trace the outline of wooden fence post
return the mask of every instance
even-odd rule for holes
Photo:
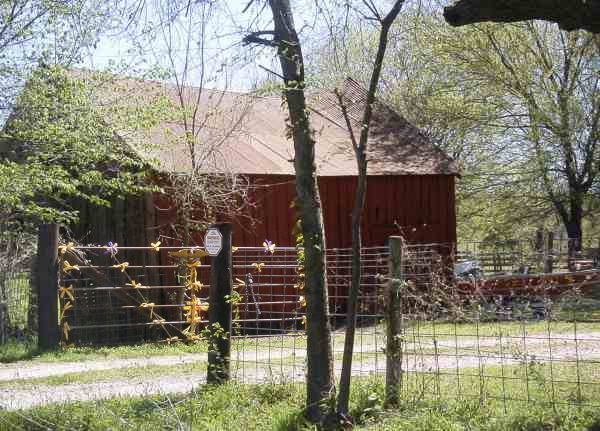
[[[38,296],[38,346],[42,349],[51,349],[58,346],[60,339],[60,333],[58,317],[58,295],[59,283],[58,252],[59,226],[56,224],[44,224],[39,227],[38,238],[36,285]]]
[[[401,289],[404,282],[403,277],[402,265],[403,261],[403,241],[401,237],[394,236],[389,239],[390,256],[389,257],[389,275],[390,279],[387,286],[385,298],[386,306],[387,339],[386,350],[386,371],[385,394],[385,405],[391,407],[397,407],[399,404],[399,399],[402,382],[402,304]]]
[[[219,223],[211,226],[212,229],[216,229],[222,234],[222,247],[218,255],[212,257],[211,266],[209,302],[209,328],[210,333],[208,359],[207,383],[220,384],[230,379],[230,361],[232,314],[232,305],[229,300],[232,292],[232,229],[230,223]]]
[[[554,237],[554,232],[549,231],[547,235],[546,252],[546,257],[544,267],[544,273],[553,273],[553,269]]]

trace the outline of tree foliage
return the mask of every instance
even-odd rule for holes
[[[82,199],[98,205],[110,205],[110,199],[147,190],[145,177],[147,162],[142,160],[143,149],[126,144],[123,138],[132,133],[141,133],[155,124],[161,112],[160,102],[141,104],[128,102],[119,104],[106,95],[107,87],[112,88],[111,79],[104,74],[89,74],[85,77],[70,74],[61,68],[39,68],[31,77],[21,93],[1,135],[3,159],[0,163],[0,183],[13,186],[1,187],[0,200],[4,218],[67,222],[76,220],[77,215],[72,209],[73,199]]]
[[[500,26],[491,24],[454,29],[444,24],[442,17],[429,9],[413,9],[398,23],[390,50],[390,59],[383,72],[380,95],[416,125],[425,131],[436,144],[462,163],[463,173],[458,185],[459,209],[459,236],[472,238],[514,236],[537,225],[561,223],[573,236],[577,236],[577,208],[579,201],[584,224],[597,212],[598,164],[598,55],[592,35],[582,32],[565,33],[548,23],[525,23]],[[327,54],[314,57],[312,65],[326,81],[356,70],[358,78],[364,77],[365,61],[374,52],[373,35],[358,29],[348,39],[350,48],[341,67],[331,68],[324,59],[331,58],[331,44],[320,49]]]

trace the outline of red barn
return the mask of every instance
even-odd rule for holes
[[[173,87],[147,82],[136,82],[137,91],[164,93],[169,100],[200,104],[192,119],[206,122],[194,135],[199,146],[194,149],[197,168],[208,174],[219,172],[245,178],[249,185],[246,198],[252,204],[240,219],[234,222],[233,242],[237,246],[259,246],[266,238],[281,246],[293,246],[294,209],[292,205],[295,195],[292,140],[286,137],[286,110],[279,97],[261,97],[236,93],[202,90],[198,99],[198,89],[186,88],[180,91]],[[364,216],[363,241],[365,245],[383,245],[389,235],[401,233],[411,242],[456,243],[455,194],[455,179],[459,171],[455,163],[401,116],[383,103],[376,103],[370,135],[370,142],[367,197]],[[315,154],[328,248],[350,247],[351,239],[350,215],[352,210],[357,170],[345,120],[336,98],[331,92],[321,91],[309,96],[310,119],[315,132]],[[110,209],[84,208],[80,225],[74,228],[74,235],[85,242],[105,242],[110,239],[124,245],[146,245],[160,234],[173,237],[170,229],[177,211],[164,194],[118,202]],[[192,165],[189,148],[184,144],[171,142],[169,137],[185,135],[183,122],[166,122],[151,132],[150,140],[155,144],[153,156],[160,162],[158,170],[165,172],[188,172]],[[346,81],[344,88],[344,99],[353,129],[358,131],[365,91],[352,81]],[[199,232],[194,242],[201,246],[203,237]]]
[[[243,201],[250,204],[233,221],[233,245],[240,247],[260,247],[266,238],[280,246],[295,246],[293,233],[296,217],[292,203],[295,199],[293,142],[286,137],[286,110],[279,97],[266,97],[188,88],[178,89],[154,83],[129,83],[125,86],[130,91],[162,94],[175,103],[179,100],[198,108],[189,110],[185,125],[182,121],[164,122],[144,138],[153,142],[152,157],[159,162],[155,173],[165,187],[194,170],[202,176],[217,175],[244,180],[245,184]],[[367,195],[362,233],[364,246],[383,246],[390,235],[402,233],[411,243],[456,243],[455,186],[458,169],[454,162],[436,147],[417,129],[383,103],[376,103],[370,134],[370,141]],[[345,248],[351,245],[351,220],[357,169],[344,116],[333,93],[322,91],[309,96],[310,120],[315,132],[315,159],[323,209],[327,249]],[[110,240],[122,246],[146,246],[160,237],[163,245],[183,246],[180,233],[174,228],[181,215],[170,194],[149,194],[114,202],[112,208],[98,208],[86,204],[81,206],[80,223],[72,228],[73,238],[83,243],[105,244]],[[289,250],[271,258],[256,250],[245,255],[237,253],[234,277],[244,278],[256,261],[265,260],[268,270],[254,274],[255,293],[245,291],[240,314],[242,330],[252,331],[259,326],[268,331],[284,330],[298,321],[299,293],[296,288],[295,253]],[[165,251],[159,254],[139,253],[125,250],[122,257],[144,268],[145,274],[135,276],[145,283],[164,286],[176,284],[173,271],[155,271],[148,268],[172,264]],[[91,307],[116,301],[132,308],[125,298],[110,298],[110,291],[97,293],[90,290],[90,295],[79,298],[77,308],[85,311],[72,322],[85,326],[91,322],[104,325],[111,319],[102,313],[86,312],[85,303]],[[343,98],[353,130],[359,130],[365,91],[349,80],[345,85]],[[343,315],[349,268],[338,267],[329,285],[332,316]],[[147,300],[162,305],[166,318],[184,325],[178,305],[184,300],[166,289],[150,291]],[[118,314],[127,330],[118,336],[128,340],[154,338],[143,317]],[[202,245],[203,231],[193,233],[190,245]],[[192,216],[202,215],[205,209],[194,206]],[[216,216],[220,222],[231,218],[231,214]],[[375,308],[377,295],[371,295],[371,306]],[[204,268],[199,276],[207,282],[207,274]],[[282,259],[288,264],[283,268],[275,259]],[[336,249],[331,260],[335,265],[338,255]],[[187,134],[194,139],[173,139]],[[142,327],[129,327],[132,321]],[[277,264],[269,269],[269,262]]]

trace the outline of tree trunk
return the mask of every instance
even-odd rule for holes
[[[319,422],[323,417],[322,405],[324,401],[334,397],[333,360],[329,319],[325,253],[326,249],[321,202],[318,188],[315,161],[315,143],[310,125],[304,92],[304,66],[301,48],[295,28],[289,0],[268,0],[273,16],[276,42],[285,85],[284,95],[288,106],[291,132],[294,141],[297,203],[302,227],[305,253],[305,276],[307,351],[307,408],[306,413],[309,420]]]
[[[381,27],[378,44],[378,50],[375,57],[364,107],[359,141],[357,143],[352,127],[342,96],[338,92],[338,97],[354,149],[357,164],[358,182],[352,214],[352,269],[351,284],[348,301],[347,320],[339,395],[337,405],[337,413],[343,417],[348,414],[352,366],[352,362],[361,274],[361,225],[367,187],[368,145],[369,133],[376,93],[379,81],[388,41],[389,30],[402,8],[405,0],[396,0],[390,11],[380,23]]]

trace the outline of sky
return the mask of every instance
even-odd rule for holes
[[[257,11],[252,9],[242,14],[246,1],[237,0],[220,3],[207,22],[205,37],[201,38],[199,34],[202,28],[200,12],[182,15],[171,28],[173,64],[169,59],[167,45],[168,35],[164,32],[157,30],[150,39],[140,40],[140,44],[133,43],[129,35],[104,36],[96,48],[87,53],[83,66],[92,69],[102,69],[113,67],[115,63],[124,63],[133,71],[158,67],[177,71],[180,79],[185,66],[188,38],[188,28],[194,29],[191,44],[190,55],[188,59],[188,71],[185,81],[191,85],[199,85],[201,69],[200,50],[196,48],[204,39],[205,67],[204,87],[226,89],[236,91],[248,91],[260,81],[266,78],[267,73],[258,65],[272,68],[276,59],[274,50],[249,48],[241,43],[247,28],[269,27],[269,16],[266,9],[256,21]],[[145,19],[154,22],[159,21],[159,14],[153,11]],[[134,30],[140,30],[141,26]]]
[[[255,0],[250,8],[243,12],[250,0],[224,0],[215,2],[214,12],[208,22],[205,36],[206,68],[212,78],[204,81],[204,87],[226,89],[240,91],[248,91],[261,81],[274,76],[265,70],[280,71],[274,48],[245,47],[241,41],[248,30],[266,30],[272,28],[271,13],[264,0]],[[84,66],[93,69],[104,69],[111,64],[124,62],[134,68],[147,68],[154,64],[173,69],[167,60],[165,34],[158,32],[142,43],[142,49],[122,34],[110,37],[104,37],[97,46],[86,55]],[[313,46],[326,40],[333,21],[338,20],[345,10],[345,0],[292,0],[296,28],[302,41],[305,54]],[[174,69],[182,70],[185,63],[185,37],[187,33],[184,28],[188,24],[199,33],[201,19],[196,6],[195,13],[182,13],[173,28],[171,35],[175,40],[177,58]],[[195,73],[190,73],[187,80],[190,85],[198,85],[200,81],[198,52],[194,51],[195,55],[189,60],[196,69]],[[159,22],[161,14],[157,10],[149,8],[144,18],[144,22]],[[375,0],[381,11],[386,11],[393,0]],[[436,3],[436,7],[440,7],[439,0],[413,0],[404,7],[416,6],[423,1]],[[195,34],[193,42],[200,42],[199,34]],[[360,6],[362,2],[357,0],[352,3]]]

